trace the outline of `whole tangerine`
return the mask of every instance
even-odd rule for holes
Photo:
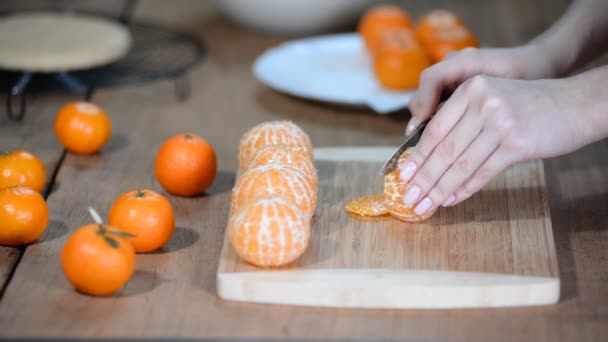
[[[39,192],[43,191],[46,180],[46,174],[44,165],[40,159],[32,153],[22,150],[18,150],[8,153],[0,153],[0,189],[15,185],[19,185],[27,187]]]
[[[464,27],[455,27],[448,30],[438,32],[426,43],[425,47],[429,55],[434,62],[438,62],[446,58],[450,53],[458,51],[468,47],[479,47],[479,42],[473,33]]]
[[[217,161],[215,152],[211,144],[201,137],[195,134],[188,133],[184,134],[178,134],[171,137],[164,142],[158,151],[155,162],[155,175],[160,184],[171,194],[182,196],[194,196],[202,193],[211,186],[216,176],[217,170]]]
[[[0,244],[11,246],[18,246],[30,243],[38,239],[44,232],[48,223],[48,208],[44,199],[37,191],[23,186],[12,186],[0,190]]]
[[[454,13],[443,9],[437,9],[429,12],[422,17],[421,17],[416,26],[415,32],[418,41],[425,45],[432,40],[438,32],[449,30],[455,27],[463,27],[464,25],[463,21]]]
[[[94,104],[89,102],[72,102],[61,108],[57,115],[54,126],[56,135],[61,144],[69,151],[78,154],[95,154],[106,144],[110,137],[112,128],[110,119],[107,115],[101,108]]]
[[[358,25],[358,32],[361,36],[368,50],[373,55],[375,56],[381,44],[381,38],[384,33],[389,30],[398,28],[405,29],[413,29],[413,24],[407,12],[403,9],[397,6],[391,5],[377,5],[365,12]]]
[[[169,201],[163,196],[151,190],[138,190],[140,189],[127,192],[118,197],[110,209],[108,223],[112,226],[134,235],[130,240],[136,252],[148,252],[158,249],[169,241],[174,230],[174,210]]]
[[[82,293],[95,296],[108,295],[117,291],[127,283],[134,271],[135,265],[135,252],[128,238],[128,234],[110,226],[95,224],[91,224],[81,227],[70,236],[64,245],[61,256],[61,263],[63,271],[67,279],[76,290]]]
[[[399,29],[387,32],[383,38],[384,40],[383,45],[374,62],[374,72],[377,79],[383,87],[394,90],[402,90],[416,88],[418,85],[420,75],[422,71],[431,65],[431,61],[422,47],[416,41],[411,31]]]

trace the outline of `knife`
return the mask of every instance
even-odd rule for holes
[[[396,151],[392,155],[384,165],[381,170],[381,175],[385,175],[389,173],[394,170],[397,165],[398,160],[401,155],[408,147],[414,147],[419,140],[422,133],[428,122],[422,122],[411,135],[407,136]]]

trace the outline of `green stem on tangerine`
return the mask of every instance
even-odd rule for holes
[[[101,236],[105,241],[107,243],[112,247],[116,249],[119,248],[120,244],[117,240],[113,238],[108,235],[108,231],[103,223],[103,222],[100,216],[94,208],[90,207],[88,207],[89,212],[91,216],[98,226],[97,234]]]
[[[135,197],[138,198],[143,198],[145,196],[145,192],[139,189],[137,189],[136,192]]]
[[[192,139],[193,138],[192,135],[193,134],[187,133],[185,135],[184,133],[184,138],[188,140]]]

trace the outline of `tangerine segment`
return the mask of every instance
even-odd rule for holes
[[[412,148],[408,148],[400,157],[396,168],[384,177],[384,192],[385,204],[390,214],[401,221],[410,222],[418,222],[428,218],[416,214],[413,209],[408,207],[404,204],[403,200],[408,183],[401,180],[399,176],[401,167],[405,162],[411,153]]]
[[[290,121],[272,121],[259,124],[253,127],[243,135],[239,145],[238,156],[240,168],[244,171],[248,170],[248,165],[255,153],[265,146],[270,145],[277,145],[284,144],[294,147],[298,147],[302,149],[312,157],[312,144],[307,134],[298,126]]]
[[[309,243],[311,227],[307,216],[288,199],[284,197],[274,195],[256,200],[232,215],[229,221],[229,235],[231,243],[237,254],[246,261],[252,264],[264,267],[285,265],[292,262],[302,255]]]
[[[317,197],[317,192],[306,175],[296,167],[292,165],[280,163],[270,163],[249,170],[240,177],[232,191],[231,206],[233,212],[237,212],[241,208],[259,198],[271,195],[280,195],[285,197],[293,203],[309,217],[313,216],[315,209]]]
[[[385,204],[384,195],[382,194],[378,194],[374,195],[366,196],[353,200],[347,204],[345,208],[347,212],[353,213],[362,216],[379,216],[388,214],[389,212]]]
[[[283,163],[295,166],[308,176],[309,176],[313,186],[316,188],[318,184],[318,179],[317,172],[311,159],[309,154],[299,147],[292,147],[288,145],[269,145],[258,151],[253,157],[248,166],[250,169],[270,163]]]

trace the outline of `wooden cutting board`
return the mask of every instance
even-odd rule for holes
[[[343,208],[347,202],[364,195],[381,193],[383,179],[379,174],[380,168],[394,148],[321,148],[315,150],[315,163],[319,173],[318,205],[312,224],[311,244],[304,255],[292,265],[278,269],[261,269],[244,263],[233,251],[226,233],[217,275],[217,289],[220,297],[229,300],[265,303],[320,306],[376,308],[450,308],[520,306],[549,304],[558,301],[560,284],[542,161],[529,162],[509,169],[470,199],[455,207],[442,208],[430,219],[422,223],[410,224],[389,217],[363,219],[346,213]]]

